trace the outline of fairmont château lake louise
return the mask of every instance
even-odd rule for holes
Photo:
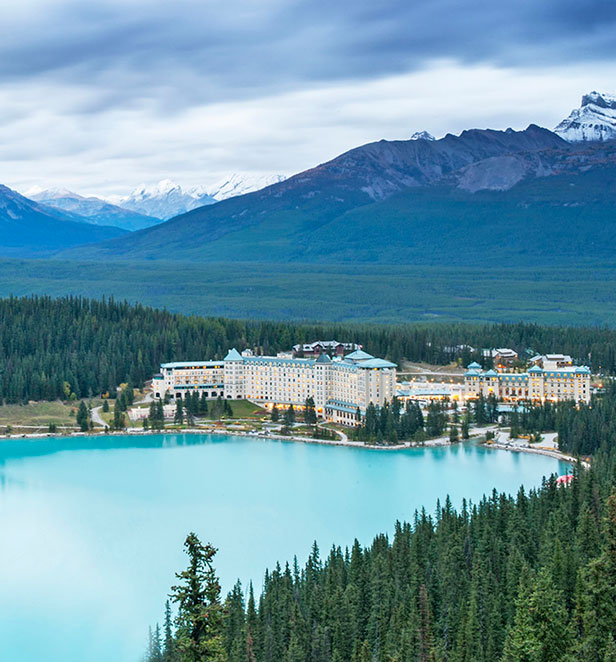
[[[334,353],[333,359],[324,351],[308,358],[294,356],[293,352],[283,352],[275,356],[260,356],[247,349],[240,353],[232,348],[224,359],[216,361],[182,361],[162,364],[160,373],[153,377],[153,393],[156,398],[182,398],[187,393],[197,392],[206,398],[245,399],[268,408],[275,406],[303,408],[308,398],[313,398],[317,413],[330,422],[355,426],[359,415],[363,416],[369,404],[383,406],[397,396],[403,399],[419,399],[418,393],[406,390],[397,383],[397,365],[387,360],[374,357],[353,344],[354,350],[345,356]],[[503,402],[533,402],[570,400],[588,403],[590,399],[590,368],[583,366],[573,366],[569,360],[553,361],[549,356],[539,358],[527,372],[485,370],[477,363],[470,364],[464,374],[463,383],[451,388],[446,397],[463,402],[492,395]]]

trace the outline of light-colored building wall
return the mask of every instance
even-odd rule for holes
[[[223,360],[216,362],[180,362],[161,364],[161,374],[153,378],[154,397],[161,398],[168,394],[172,398],[184,397],[187,392],[205,393],[207,398],[247,399],[266,407],[278,406],[302,408],[309,397],[314,399],[317,412],[328,420],[350,424],[355,424],[358,408],[362,415],[370,403],[381,406],[392,399],[396,393],[396,365],[358,350],[341,359],[331,359],[325,354],[308,359],[262,356],[255,356],[246,352],[240,353],[232,349]]]
[[[476,399],[481,394],[486,398],[493,394],[497,399],[507,402],[528,401],[540,402],[569,400],[590,403],[590,369],[585,366],[578,367],[568,366],[546,370],[535,365],[527,373],[499,373],[493,370],[483,371],[478,364],[471,364],[465,373],[464,392],[465,399]]]

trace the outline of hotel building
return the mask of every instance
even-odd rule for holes
[[[317,358],[295,358],[252,355],[248,350],[241,354],[233,348],[222,361],[178,362],[161,364],[161,372],[153,378],[153,397],[161,398],[168,394],[172,398],[181,398],[188,392],[197,392],[211,398],[246,399],[266,407],[303,407],[307,398],[312,397],[317,411],[328,421],[351,425],[356,423],[358,409],[363,416],[369,403],[382,406],[396,395],[396,364],[376,357],[358,349],[344,358],[330,359],[324,352]]]
[[[471,363],[464,374],[464,389],[465,399],[475,399],[481,394],[486,398],[493,394],[498,400],[509,402],[527,401],[538,402],[551,401],[555,402],[568,400],[590,403],[590,369],[585,366],[568,366],[545,368],[534,365],[525,373],[515,373],[497,372],[493,370],[483,371],[478,363]]]

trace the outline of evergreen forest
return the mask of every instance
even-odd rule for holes
[[[537,489],[511,496],[494,492],[477,503],[464,502],[457,512],[448,497],[432,512],[416,512],[409,523],[396,523],[393,536],[379,535],[365,548],[356,541],[350,549],[334,547],[323,555],[315,543],[303,568],[296,561],[266,572],[261,595],[237,583],[223,601],[214,570],[214,549],[195,540],[193,533],[186,541],[190,562],[170,596],[178,611],[168,605],[162,629],[157,626],[150,634],[146,662],[213,660],[220,662],[566,662],[570,661],[607,662],[616,658],[616,453],[604,447],[598,451],[589,470],[576,465],[570,486],[559,486],[554,475]]]
[[[118,384],[129,383],[139,387],[157,371],[161,362],[179,360],[222,359],[230,347],[249,347],[261,355],[289,349],[295,344],[322,339],[357,342],[372,354],[400,363],[405,359],[443,365],[457,359],[463,366],[476,359],[488,368],[489,360],[482,357],[480,349],[507,346],[523,354],[559,351],[572,355],[577,362],[589,364],[595,371],[616,374],[616,330],[601,328],[545,327],[532,324],[409,324],[397,325],[310,323],[232,320],[223,318],[188,316],[113,300],[91,300],[75,297],[55,299],[47,297],[0,298],[0,402],[21,403],[33,400],[80,398],[106,393],[114,394]]]

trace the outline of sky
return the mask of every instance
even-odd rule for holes
[[[0,3],[0,182],[23,192],[32,186],[63,187],[85,194],[126,194],[137,186],[169,178],[187,187],[210,186],[231,173],[290,175],[327,160],[355,146],[381,139],[407,139],[414,131],[427,130],[437,137],[469,128],[525,128],[531,121],[551,129],[576,106],[588,91],[616,92],[616,3],[612,0],[229,0],[22,0]]]

